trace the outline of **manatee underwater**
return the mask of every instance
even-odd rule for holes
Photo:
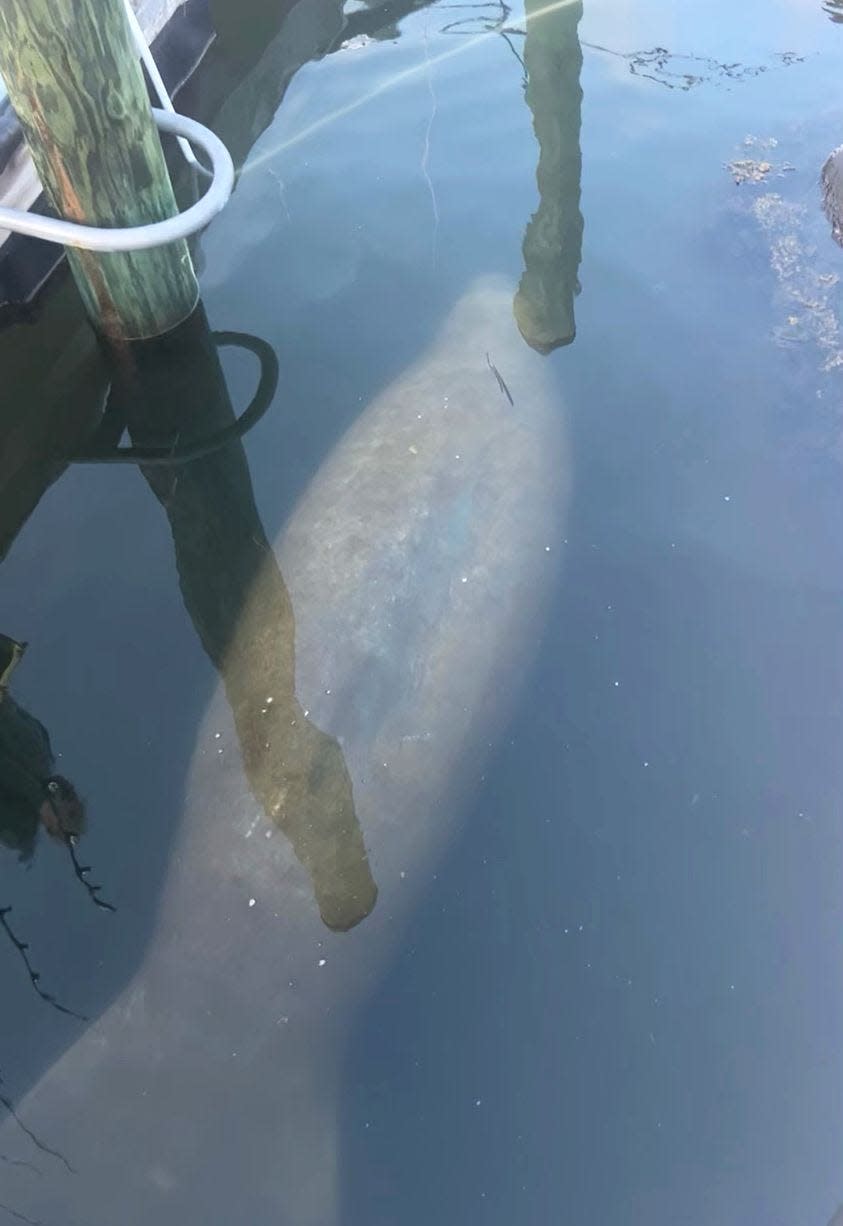
[[[402,932],[517,697],[520,677],[533,656],[561,554],[547,545],[561,539],[570,483],[564,412],[550,388],[543,359],[524,345],[513,318],[511,283],[485,278],[469,286],[428,351],[366,407],[317,472],[275,544],[260,554],[233,628],[216,636],[207,596],[190,591],[189,553],[198,544],[169,508],[185,602],[222,678],[197,735],[184,809],[157,920],[143,963],[125,990],[15,1106],[19,1117],[67,1158],[75,1175],[57,1163],[37,1180],[24,1167],[4,1167],[4,1200],[29,1217],[87,1225],[184,1221],[185,1215],[219,1223],[262,1214],[303,1226],[339,1222],[337,1100],[344,1034]],[[30,1157],[31,1141],[8,1116],[0,1128],[0,1151],[12,1160]],[[188,463],[179,477],[190,492]]]

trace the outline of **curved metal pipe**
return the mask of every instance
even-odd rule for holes
[[[222,209],[231,195],[235,179],[234,165],[226,147],[216,135],[203,125],[183,115],[152,108],[152,115],[160,131],[185,138],[202,150],[210,160],[213,178],[208,189],[197,203],[173,217],[145,225],[121,228],[100,228],[9,208],[0,208],[0,228],[66,246],[101,252],[123,252],[158,247],[186,238],[206,226]]]

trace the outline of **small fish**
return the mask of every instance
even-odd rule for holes
[[[514,401],[506,383],[495,365],[492,361],[487,350],[486,357],[488,366],[493,373],[500,389],[508,399],[510,405],[514,407]]]

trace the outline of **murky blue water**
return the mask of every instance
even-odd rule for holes
[[[0,1124],[0,1213],[58,1226],[243,1221],[308,1226],[572,1221],[700,1226],[826,1226],[843,1200],[842,618],[840,254],[822,212],[818,172],[843,131],[838,95],[843,32],[815,0],[726,5],[591,3],[524,12],[483,5],[348,10],[304,0],[286,16],[218,10],[221,34],[190,97],[243,163],[236,195],[198,249],[206,313],[163,348],[138,352],[135,385],[94,351],[69,283],[54,289],[36,322],[0,334],[2,461],[0,630],[30,645],[11,678],[11,695],[48,729],[56,767],[85,796],[89,826],[76,851],[116,913],[93,907],[63,847],[41,832],[31,861],[3,851],[0,903],[23,952],[1,933],[0,1090],[17,1113]],[[179,465],[65,464],[99,447],[190,448],[223,428],[226,444]],[[230,428],[271,366],[276,352],[279,382],[271,407],[238,442]],[[206,327],[258,337],[257,356],[235,339],[216,350]],[[55,1011],[36,988],[89,1020]]]

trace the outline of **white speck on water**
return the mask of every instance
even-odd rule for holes
[[[272,837],[273,831],[270,829],[265,832],[265,836],[263,836],[267,839],[269,839]]]
[[[323,968],[326,964],[327,959],[323,958],[318,960],[318,966]]]
[[[248,904],[250,908],[254,907],[256,904],[256,899],[254,898],[250,898]]]
[[[729,502],[730,500],[730,496],[726,495],[723,499],[725,502]]]
[[[643,765],[645,768],[649,766],[649,762],[644,760]]]
[[[265,707],[261,709],[261,713],[264,714],[266,714],[269,708]]]
[[[289,1017],[285,1015],[278,1018],[278,1024],[287,1024],[289,1021]]]
[[[568,934],[569,933],[569,929],[568,928],[564,928],[564,934]]]
[[[615,680],[613,684],[614,684],[615,687],[619,687],[619,683],[620,684],[618,680]]]
[[[418,413],[420,414],[417,414],[417,418],[418,420],[422,420],[422,414]]]
[[[326,695],[330,695],[331,693],[331,689],[326,689],[325,693]]]
[[[545,552],[550,552],[551,548],[551,546],[549,545],[547,545],[543,548],[545,548]]]
[[[733,991],[735,990],[735,986],[734,984],[730,984],[730,990]]]
[[[221,735],[221,733],[220,732],[216,732],[214,735],[215,740],[216,739],[220,739]]]
[[[304,716],[307,717],[309,717],[309,710],[305,710],[304,712]]]
[[[223,751],[222,747],[217,750],[218,754],[218,755],[222,755]]]
[[[408,448],[408,452],[413,455],[418,455],[418,450],[415,445],[410,445]]]
[[[268,705],[272,704],[274,700],[272,696],[268,696],[265,701],[266,701],[267,705]]]
[[[460,454],[455,454],[455,458],[456,460],[460,460],[461,458]]]
[[[482,1100],[481,1099],[477,1099],[476,1101],[475,1099],[475,1107],[480,1107],[482,1102]]]
[[[406,877],[406,872],[402,869],[399,874],[399,875],[401,879],[405,879]]]
[[[467,576],[462,576],[461,581],[463,583],[467,583],[468,579],[467,580]]]

